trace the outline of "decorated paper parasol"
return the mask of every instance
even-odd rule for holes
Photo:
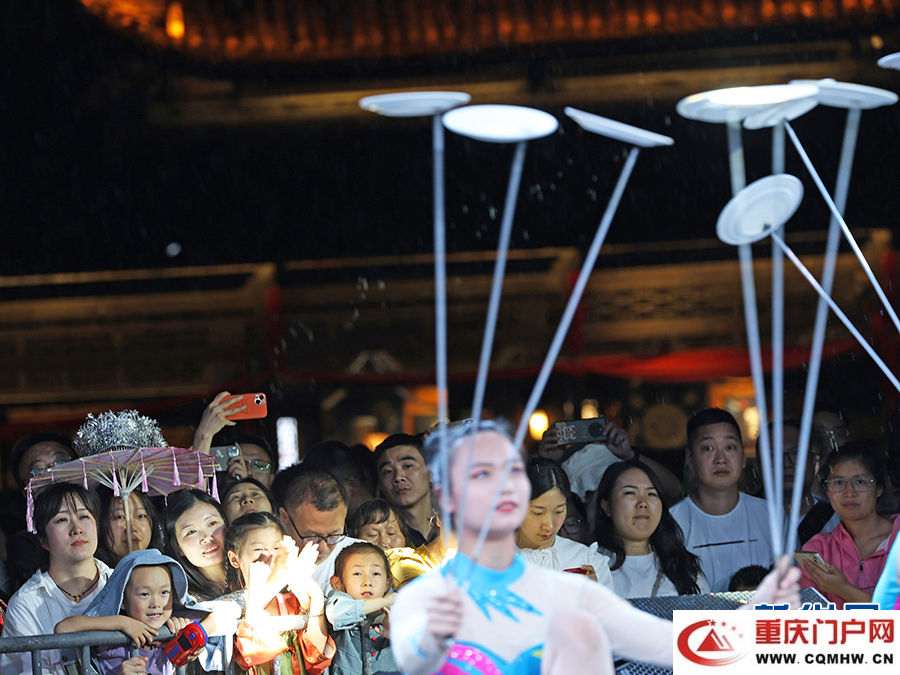
[[[128,448],[109,451],[76,459],[49,469],[31,480],[27,487],[28,512],[27,516],[29,530],[33,531],[33,492],[56,482],[82,483],[86,490],[92,485],[103,485],[113,490],[114,496],[121,498],[125,509],[127,527],[130,527],[129,496],[136,489],[151,496],[164,496],[184,488],[207,489],[207,481],[211,478],[210,491],[213,495],[217,494],[215,471],[216,465],[213,456],[191,450],[172,447],[153,448]]]

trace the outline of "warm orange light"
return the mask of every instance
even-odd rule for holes
[[[367,446],[371,449],[375,448],[388,437],[388,434],[381,432],[371,432],[367,433],[363,439],[363,444]]]
[[[184,36],[185,32],[184,15],[181,3],[176,1],[169,4],[167,9],[166,18],[166,31],[168,36],[174,40],[181,40]]]
[[[543,434],[549,427],[549,420],[547,414],[542,410],[536,410],[532,415],[529,421],[529,427],[530,435],[533,440],[541,440]]]

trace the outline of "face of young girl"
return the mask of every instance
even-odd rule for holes
[[[171,581],[168,571],[162,566],[139,566],[133,570],[124,594],[124,608],[128,616],[157,629],[161,628],[172,614],[173,600],[172,596]]]
[[[45,547],[49,551],[51,562],[62,564],[72,564],[92,559],[96,551],[98,541],[96,520],[79,498],[64,500],[58,511],[46,525]]]
[[[199,569],[222,564],[224,559],[223,549],[225,525],[217,509],[211,505],[203,502],[197,502],[194,506],[185,511],[177,520],[175,526],[176,540],[187,560]]]
[[[512,536],[524,520],[530,501],[530,485],[523,460],[510,441],[501,434],[491,431],[477,433],[472,464],[467,467],[468,441],[463,441],[454,451],[451,465],[450,508],[454,514],[458,515],[466,480],[469,484],[462,533],[478,534],[486,518],[491,518],[489,537]],[[502,494],[492,515],[488,513],[497,490]],[[511,469],[502,486],[500,482],[507,467]]]
[[[370,523],[360,527],[357,537],[362,540],[367,541],[385,550],[395,548],[404,547],[407,543],[395,515],[392,511],[387,520],[380,523]]]
[[[273,555],[281,549],[283,536],[278,527],[270,526],[248,531],[241,546],[239,552],[233,551],[228,552],[229,564],[240,569],[244,580],[249,579],[249,571],[251,563],[258,561],[266,556]]]
[[[547,548],[553,545],[557,535],[566,517],[566,496],[557,488],[553,488],[530,502],[527,516],[517,533],[517,541],[520,548],[539,549]]]
[[[149,546],[152,526],[150,517],[143,503],[139,497],[130,496],[129,500],[130,530],[127,526],[124,505],[122,499],[117,497],[113,499],[110,510],[109,523],[107,531],[106,545],[120,558],[125,556],[129,551],[129,538],[132,544],[132,550],[144,550]]]

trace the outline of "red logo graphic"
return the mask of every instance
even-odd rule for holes
[[[677,645],[680,654],[693,663],[706,666],[724,666],[734,663],[744,657],[744,653],[736,652],[726,634],[729,627],[724,621],[720,623],[718,632],[716,628],[716,622],[712,620],[703,620],[687,626],[678,636]],[[738,627],[732,626],[730,630],[735,633]],[[705,636],[701,637],[703,628],[707,629]],[[701,630],[697,637],[693,635]],[[699,644],[693,646],[699,638]]]

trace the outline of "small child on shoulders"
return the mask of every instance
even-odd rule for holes
[[[55,626],[56,633],[98,630],[120,631],[128,635],[139,649],[139,657],[130,657],[131,645],[104,646],[95,648],[93,668],[102,675],[173,675],[176,671],[161,645],[153,645],[159,629],[165,626],[174,633],[178,633],[192,622],[190,618],[173,616],[173,610],[188,610],[194,602],[187,592],[188,583],[185,572],[177,562],[153,548],[129,553],[119,563],[103,589],[87,609],[84,615],[68,617]],[[199,623],[207,633],[215,629],[215,618],[210,615]]]
[[[389,609],[397,596],[392,591],[392,578],[387,557],[379,547],[366,541],[350,545],[341,551],[335,561],[335,573],[331,580],[333,590],[326,599],[325,611],[336,646],[336,652],[328,675],[368,675],[381,671],[398,671],[389,643]]]

